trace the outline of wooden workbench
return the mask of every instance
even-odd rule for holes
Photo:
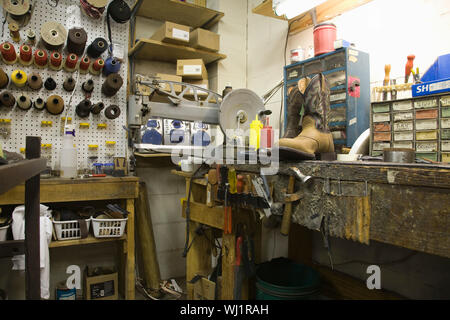
[[[376,241],[444,257],[450,258],[450,165],[394,164],[375,162],[338,162],[306,161],[298,163],[281,163],[278,175],[269,177],[269,183],[273,184],[275,203],[283,199],[289,178],[289,167],[295,166],[305,174],[314,178],[307,188],[297,181],[295,191],[301,200],[293,203],[293,222],[289,236],[289,257],[299,262],[309,265],[314,265],[312,258],[312,230],[320,231],[321,221],[325,221],[327,230],[330,236],[356,241],[365,244]],[[378,299],[398,298],[399,296],[388,292],[370,291],[359,281],[321,266],[316,266],[328,288],[327,293],[337,298]],[[223,207],[219,206],[210,208],[204,204],[204,196],[194,195],[194,199],[191,205],[190,218],[193,225],[200,223],[223,231]],[[204,255],[209,254],[209,247],[205,243],[194,248],[191,259],[187,259],[187,280],[197,272],[208,269],[209,265],[200,265],[201,261],[211,261]],[[234,264],[234,256],[224,257],[223,268],[222,299],[233,298],[226,292],[232,292],[233,282],[233,270],[226,267]],[[235,165],[237,172],[259,174],[260,168],[254,165]],[[196,189],[206,188],[205,180],[195,180]],[[174,173],[185,177],[188,185],[191,174],[173,171]],[[338,287],[349,289],[339,291]],[[184,200],[183,217],[186,202]],[[225,244],[229,241],[224,237]],[[232,242],[227,245],[233,247]]]
[[[110,241],[117,241],[121,242],[120,257],[123,279],[125,300],[134,300],[135,294],[135,241],[134,222],[135,200],[139,194],[139,178],[135,177],[124,177],[120,178],[112,177],[105,178],[71,179],[54,178],[50,179],[41,179],[40,192],[40,203],[44,204],[68,202],[81,202],[92,201],[113,200],[122,202],[126,210],[129,212],[126,228],[126,232],[122,238],[97,239],[91,236],[85,239],[60,241],[52,241],[49,248],[84,245]],[[24,203],[24,185],[19,185],[0,196],[0,205],[19,205]]]

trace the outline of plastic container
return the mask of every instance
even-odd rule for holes
[[[68,126],[65,130],[65,134],[63,140],[63,147],[61,151],[60,160],[60,176],[63,178],[77,178],[77,150],[74,144],[75,131],[72,127]]]
[[[261,134],[261,130],[263,126],[262,122],[258,120],[258,116],[256,116],[256,119],[251,122],[250,127],[250,132],[249,147],[253,149],[258,150],[260,147]]]
[[[124,233],[124,232],[128,218],[120,219],[98,219],[92,218],[92,225],[95,238],[110,238],[121,237]]]
[[[53,220],[53,223],[55,230],[57,240],[61,241],[64,240],[69,240],[80,239],[81,237],[81,232],[79,224],[80,223],[76,220],[64,221],[57,221]],[[85,220],[87,224],[87,229],[89,233],[91,218],[88,219],[85,219]]]
[[[94,163],[93,165],[94,169],[94,173],[97,174],[103,174],[104,172],[103,164],[99,163]]]
[[[114,163],[105,163],[103,166],[103,173],[107,175],[113,175],[114,169]]]
[[[314,52],[315,56],[317,56],[330,52],[334,51],[334,42],[337,38],[337,30],[335,25],[331,23],[323,23],[314,27],[313,36],[314,34]]]
[[[7,237],[7,233],[10,226],[10,223],[9,225],[2,227],[0,227],[0,242],[5,241],[6,241]]]

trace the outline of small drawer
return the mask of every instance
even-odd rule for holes
[[[394,134],[394,141],[412,141],[414,140],[414,136],[413,132],[397,132],[395,133]]]
[[[373,121],[374,123],[383,122],[390,122],[391,118],[391,115],[388,113],[381,113],[379,114],[373,114]]]
[[[391,141],[391,133],[389,132],[375,132],[373,138],[373,140],[378,142],[381,141]]]
[[[448,119],[441,119],[441,128],[448,129],[446,128],[450,128],[450,118]]]
[[[441,151],[450,151],[450,141],[441,141]]]
[[[438,134],[437,130],[432,130],[434,131],[428,131],[416,132],[416,140],[422,141],[431,140],[437,140],[438,138]]]
[[[405,111],[413,109],[412,101],[400,101],[398,102],[394,102],[392,106],[393,110],[396,111]]]
[[[438,125],[437,120],[417,120],[416,123],[416,130],[433,130],[438,128]]]
[[[427,160],[438,161],[438,153],[416,153],[416,158]]]
[[[438,142],[436,141],[430,141],[422,142],[424,141],[420,141],[416,143],[416,151],[419,152],[437,152],[438,150]]]
[[[410,131],[414,130],[414,126],[413,121],[404,121],[400,122],[395,122],[394,125],[394,131]]]
[[[383,113],[390,112],[390,105],[388,104],[376,104],[372,106],[372,109],[374,113]]]
[[[450,163],[450,153],[442,153],[442,162],[446,163]]]
[[[335,104],[339,102],[343,102],[345,101],[347,97],[347,93],[346,92],[343,92],[339,93],[330,95],[330,102],[331,104]]]
[[[450,129],[443,129],[441,132],[441,139],[444,140],[450,140]]]
[[[401,113],[394,113],[394,121],[398,121],[413,120],[414,117],[412,112],[403,112]]]
[[[376,157],[382,156],[383,154],[383,152],[381,151],[372,151],[371,156]]]
[[[389,148],[391,147],[391,143],[387,142],[379,142],[377,143],[373,143],[373,151],[382,151],[387,148]]]
[[[433,98],[434,99],[419,100],[414,102],[414,105],[415,109],[425,109],[434,108],[438,106],[437,99]]]
[[[441,117],[446,118],[450,118],[450,107],[443,107],[441,110]]]
[[[401,148],[414,149],[414,142],[412,141],[402,141],[398,142],[394,142],[393,144],[393,148]]]
[[[450,96],[445,96],[440,98],[442,108],[443,107],[450,106]]]
[[[437,119],[438,117],[438,111],[437,109],[434,109],[430,110],[420,110],[416,111],[416,119]]]
[[[309,62],[305,64],[304,65],[304,71],[305,75],[310,76],[324,71],[323,68],[322,61],[320,60],[316,60],[314,61]]]
[[[389,132],[391,131],[391,127],[390,123],[377,123],[375,124],[374,125],[374,132]]]

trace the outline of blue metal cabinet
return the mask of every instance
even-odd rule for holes
[[[287,123],[287,93],[290,88],[296,86],[298,81],[306,76],[311,77],[318,73],[322,72],[328,80],[331,88],[331,93],[330,97],[331,105],[331,113],[328,122],[333,135],[334,142],[337,147],[351,147],[361,134],[369,128],[370,122],[370,74],[369,55],[361,51],[350,48],[342,48],[326,54],[289,65],[284,68],[285,90],[285,131]]]

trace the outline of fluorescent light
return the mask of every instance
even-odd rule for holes
[[[303,13],[308,11],[325,2],[327,0],[273,0],[273,8],[276,15],[281,16],[286,16],[287,19],[291,19]]]

